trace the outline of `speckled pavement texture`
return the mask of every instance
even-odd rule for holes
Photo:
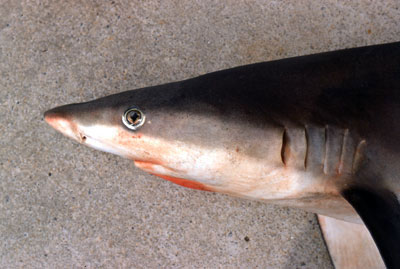
[[[68,103],[84,101],[122,91],[179,80],[218,70],[245,64],[319,52],[400,40],[400,1],[296,1],[146,1],[11,1],[0,0],[0,248],[0,268],[280,268],[333,268],[314,215],[301,211],[209,193],[185,189],[141,172],[128,160],[81,146],[50,128],[43,120],[43,112],[52,107]]]

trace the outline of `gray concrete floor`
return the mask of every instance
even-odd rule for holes
[[[208,193],[185,189],[141,172],[130,161],[81,146],[57,133],[44,123],[42,113],[49,108],[66,103],[80,102],[122,91],[179,80],[230,67],[263,61],[338,49],[400,40],[400,1],[313,1],[146,1],[12,1],[0,0],[0,264],[0,268],[57,268],[64,267],[83,268],[174,267],[213,268],[217,267],[266,268],[333,268],[314,215],[300,211]]]

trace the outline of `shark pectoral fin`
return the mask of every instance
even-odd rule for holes
[[[374,189],[363,187],[352,187],[342,191],[343,197],[350,203],[360,216],[375,242],[387,268],[400,268],[400,205],[398,199],[394,193],[385,189]],[[350,243],[351,239],[346,241]]]
[[[385,268],[384,263],[376,246],[372,238],[367,229],[364,225],[360,224],[351,223],[325,216],[318,215],[318,218],[322,232],[332,260],[336,269],[346,268],[361,268],[366,269],[370,268],[372,269]]]

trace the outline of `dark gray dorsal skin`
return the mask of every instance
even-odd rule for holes
[[[379,212],[394,212],[393,217],[398,215],[398,195],[400,191],[400,78],[400,42],[382,45],[344,50],[250,65],[217,72],[184,81],[126,92],[99,99],[91,102],[60,107],[46,112],[46,120],[57,129],[89,146],[119,154],[137,161],[145,161],[146,165],[137,163],[141,168],[156,174],[163,170],[169,176],[183,175],[201,185],[186,185],[194,188],[211,190],[254,199],[269,200],[286,205],[302,207],[313,212],[346,219],[352,212],[348,205],[340,195],[345,192],[345,198],[360,214],[366,225],[375,220]],[[130,105],[136,105],[142,109],[149,120],[138,132],[131,132],[121,126],[121,115]],[[208,153],[223,152],[219,155],[230,159],[216,168],[204,162],[185,171],[184,161],[190,162],[190,156],[201,149]],[[380,193],[388,193],[394,197],[390,202],[377,202],[374,209],[370,211],[362,205],[368,194],[354,200],[349,193],[360,188],[380,197]],[[399,233],[390,234],[371,229],[380,250],[385,252],[390,251],[387,242],[400,242]],[[114,128],[112,139],[107,140],[86,132],[92,125]],[[247,167],[260,167],[260,175],[269,175],[268,185],[260,186],[258,181],[250,177]],[[382,255],[387,265],[400,267],[399,263],[390,255]],[[186,153],[185,158],[173,161],[179,154],[172,155],[171,150],[182,145],[180,152]],[[273,173],[289,180],[276,183],[272,178]],[[268,174],[263,165],[268,162],[275,170]],[[391,227],[400,231],[400,221],[396,219]],[[236,179],[229,177],[235,174],[236,169],[244,174]],[[145,141],[154,140],[149,144],[135,141],[143,135]],[[240,168],[241,160],[248,162],[248,166]],[[200,171],[195,170],[200,166],[205,168]],[[396,240],[387,240],[392,235]],[[207,170],[215,180],[207,175]]]

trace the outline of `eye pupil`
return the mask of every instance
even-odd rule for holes
[[[139,123],[141,118],[141,114],[140,114],[136,111],[132,111],[127,115],[127,119],[130,124],[135,124]]]
[[[136,107],[131,107],[124,112],[122,119],[123,122],[126,127],[132,130],[136,130],[143,125],[145,120],[145,116],[141,110]]]

